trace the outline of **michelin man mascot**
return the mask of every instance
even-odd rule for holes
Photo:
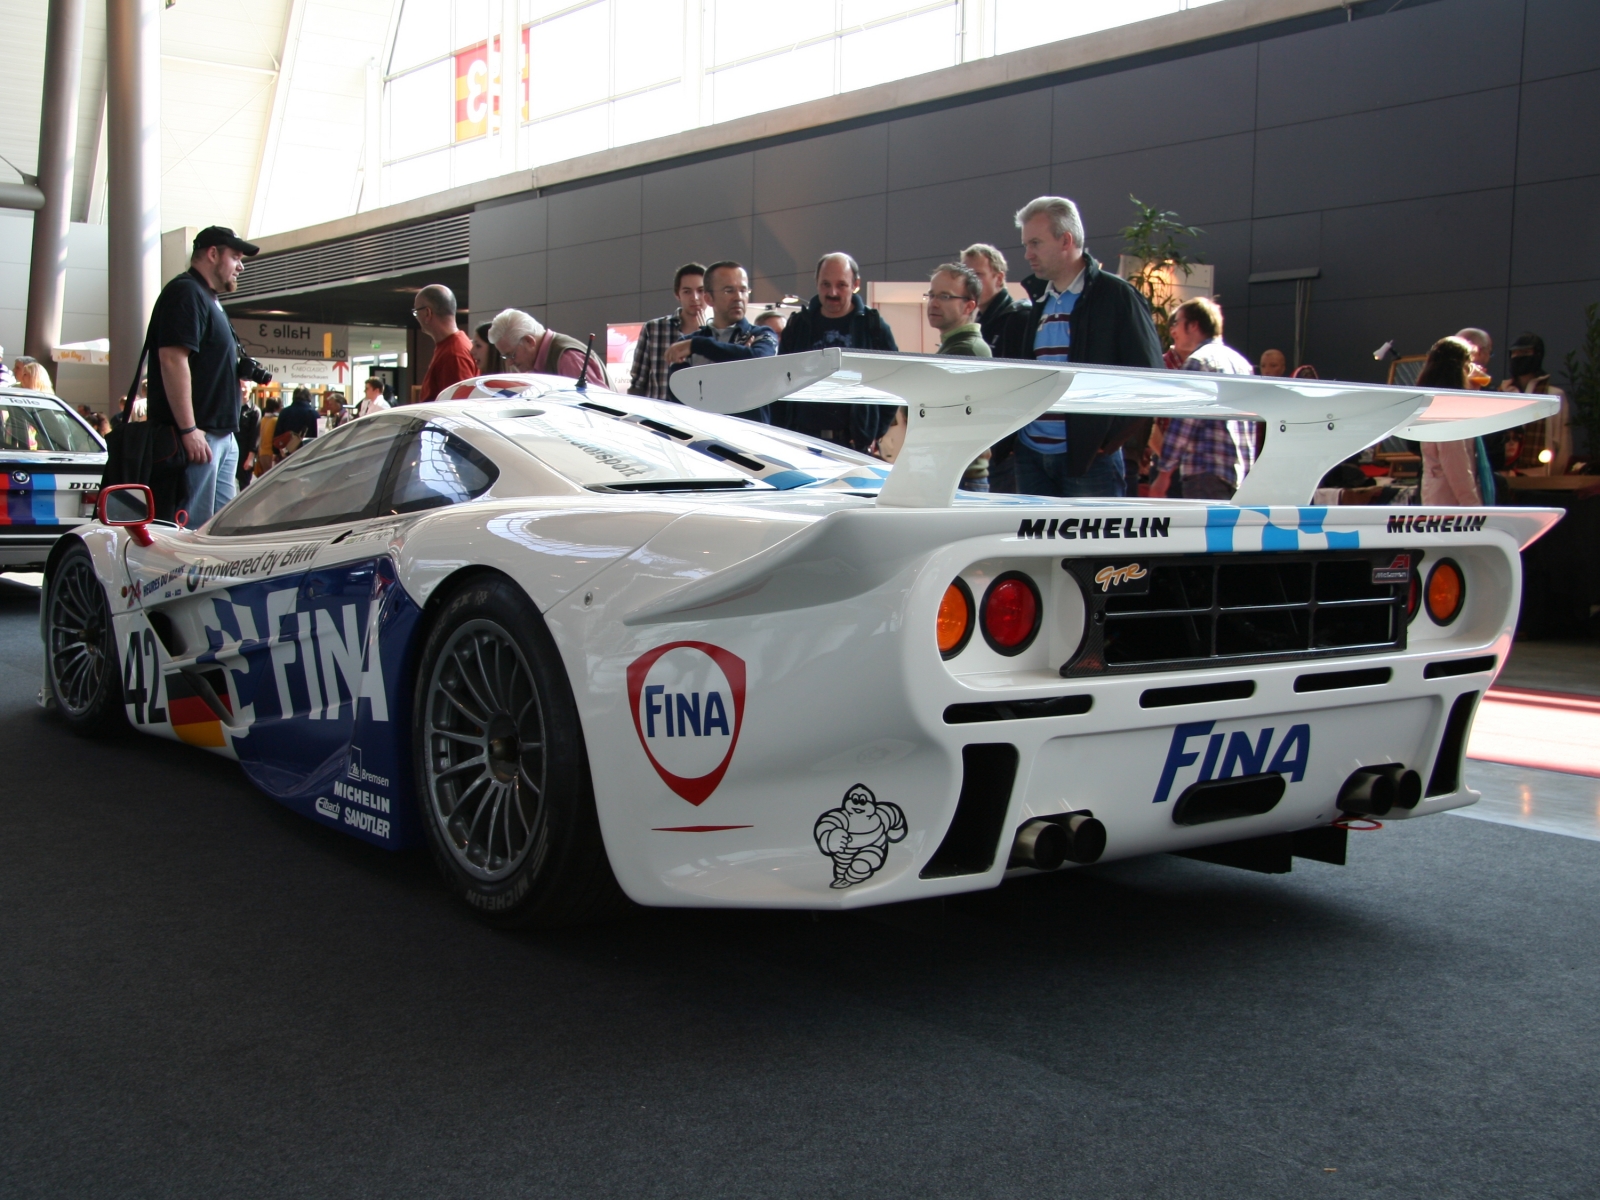
[[[848,789],[839,807],[824,812],[815,823],[814,836],[820,852],[832,858],[834,865],[833,889],[843,889],[867,880],[885,864],[890,842],[900,842],[907,834],[907,825],[903,811],[894,803],[878,801],[870,789],[859,783]]]

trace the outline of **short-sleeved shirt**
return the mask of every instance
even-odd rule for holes
[[[1080,272],[1076,280],[1064,291],[1057,291],[1052,284],[1041,303],[1042,313],[1035,336],[1033,349],[1037,361],[1070,362],[1071,336],[1071,315],[1082,292],[1086,272]],[[1047,455],[1064,454],[1067,450],[1066,422],[1064,417],[1050,417],[1033,421],[1018,433],[1020,442],[1030,450]]]
[[[158,296],[152,319],[153,333],[150,347],[148,417],[152,423],[177,424],[170,408],[158,352],[162,348],[180,346],[188,350],[194,425],[212,434],[237,433],[241,400],[238,379],[239,352],[233,329],[214,292],[192,268],[169,282]]]
[[[472,356],[470,339],[460,329],[436,344],[422,383],[421,400],[434,401],[447,387],[480,374]]]

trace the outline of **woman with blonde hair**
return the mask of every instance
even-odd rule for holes
[[[54,394],[53,384],[47,371],[43,365],[31,357],[23,356],[15,361],[13,371],[17,386],[46,393]]]

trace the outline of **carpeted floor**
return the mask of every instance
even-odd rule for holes
[[[1358,836],[1348,868],[1302,863],[1290,877],[1266,877],[1168,857],[1087,869],[963,899],[851,916],[650,911],[606,929],[508,936],[482,929],[440,894],[423,859],[390,856],[296,818],[251,791],[227,762],[152,739],[87,744],[37,712],[36,599],[0,583],[0,745],[6,776],[0,825],[0,1196],[839,1197],[1591,1197],[1600,1171],[1600,844],[1476,821],[1434,818]]]

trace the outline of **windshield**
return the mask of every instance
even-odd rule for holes
[[[9,451],[100,454],[104,448],[93,432],[77,420],[56,401],[45,397],[36,398],[0,394],[0,450]]]

